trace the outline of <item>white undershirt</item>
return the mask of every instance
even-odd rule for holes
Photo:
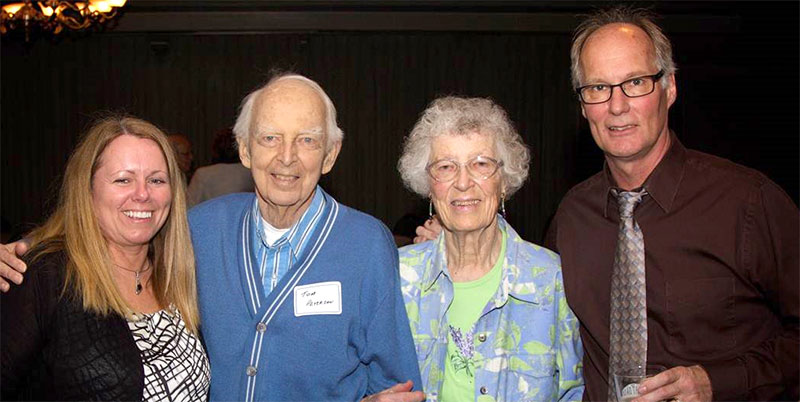
[[[270,247],[278,240],[287,232],[288,232],[290,228],[280,229],[275,227],[270,224],[262,217],[261,218],[264,230],[265,239]]]

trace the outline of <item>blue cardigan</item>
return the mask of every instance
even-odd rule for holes
[[[206,343],[211,366],[211,400],[295,400],[301,401],[348,400],[353,401],[410,379],[418,390],[421,382],[414,348],[399,286],[397,251],[386,227],[375,218],[339,204],[325,192],[326,206],[310,242],[295,264],[269,295],[264,296],[258,271],[251,266],[253,258],[248,237],[253,194],[235,194],[213,199],[190,210],[189,219],[197,266],[197,278],[202,330]]]

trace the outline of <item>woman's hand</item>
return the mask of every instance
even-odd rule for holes
[[[417,236],[413,240],[415,244],[430,240],[436,239],[440,233],[442,229],[441,225],[438,219],[438,216],[435,215],[427,220],[426,220],[423,226],[418,226],[415,232],[416,232]]]
[[[10,288],[9,280],[18,285],[22,283],[23,279],[23,274],[27,268],[26,264],[19,258],[27,252],[29,247],[28,241],[24,239],[16,242],[3,245],[0,245],[0,291],[7,292]]]
[[[376,394],[371,395],[361,401],[362,402],[421,402],[425,400],[425,394],[420,391],[411,391],[413,386],[413,382],[409,380],[404,383],[399,383]]]

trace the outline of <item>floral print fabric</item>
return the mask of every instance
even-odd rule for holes
[[[583,386],[581,357],[583,353],[577,320],[565,300],[559,256],[544,248],[525,241],[498,215],[498,223],[507,233],[506,253],[500,287],[484,309],[472,332],[473,356],[475,375],[475,399],[479,401],[519,401],[582,400]],[[446,254],[443,234],[436,240],[400,248],[400,270],[402,291],[416,348],[423,386],[429,401],[438,401],[444,372],[449,328],[445,315],[453,297],[453,286],[446,268]],[[462,334],[462,343],[467,342],[466,336]]]

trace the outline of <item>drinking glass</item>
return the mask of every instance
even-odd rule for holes
[[[614,389],[617,397],[617,401],[622,402],[628,402],[639,396],[638,388],[640,383],[646,378],[651,377],[667,369],[663,366],[659,365],[647,365],[643,371],[641,366],[634,369],[626,369],[613,372]]]

